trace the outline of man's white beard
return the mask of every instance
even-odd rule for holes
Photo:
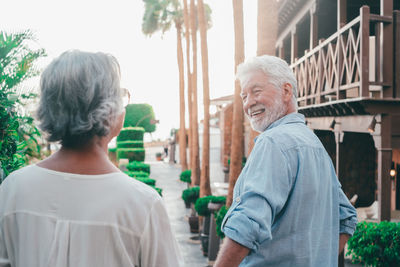
[[[266,106],[262,104],[258,104],[254,107],[250,109],[255,110],[262,108],[266,109],[264,110],[265,114],[262,118],[256,119],[254,119],[248,116],[250,120],[251,125],[254,130],[258,132],[262,132],[268,128],[268,126],[285,115],[287,109],[286,105],[282,102],[281,96],[277,96],[274,101],[274,103],[272,107],[266,107]],[[251,112],[248,113],[251,114]]]

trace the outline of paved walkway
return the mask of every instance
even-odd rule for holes
[[[156,179],[156,185],[163,189],[163,197],[171,223],[172,229],[179,244],[180,250],[185,262],[184,266],[191,267],[204,267],[208,265],[208,259],[202,255],[201,245],[190,242],[190,238],[196,234],[190,234],[189,225],[187,220],[190,210],[185,208],[184,202],[181,198],[182,191],[188,186],[179,180],[179,175],[181,172],[180,166],[176,164],[169,164],[168,162],[156,161],[154,153],[162,151],[162,147],[151,147],[146,149],[146,163],[150,164],[151,168],[150,177]]]

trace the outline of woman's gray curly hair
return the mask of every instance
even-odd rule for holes
[[[53,60],[41,75],[40,88],[41,93],[40,102],[37,114],[40,121],[40,127],[43,131],[48,132],[48,141],[60,141],[63,146],[68,147],[78,147],[87,144],[95,136],[107,136],[110,132],[110,128],[113,124],[117,116],[123,111],[122,96],[122,90],[120,87],[120,70],[119,65],[115,57],[101,52],[95,53],[72,50],[64,53],[57,58]]]

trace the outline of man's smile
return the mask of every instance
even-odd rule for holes
[[[255,118],[259,117],[265,112],[265,108],[259,108],[253,111],[250,110],[249,113],[251,118]]]

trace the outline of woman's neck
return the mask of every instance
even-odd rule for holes
[[[37,164],[40,167],[46,168],[57,171],[80,174],[87,174],[91,175],[118,172],[118,169],[109,160],[107,154],[107,146],[108,142],[103,138],[96,138],[89,144],[80,148],[73,148],[63,147],[51,156]]]

